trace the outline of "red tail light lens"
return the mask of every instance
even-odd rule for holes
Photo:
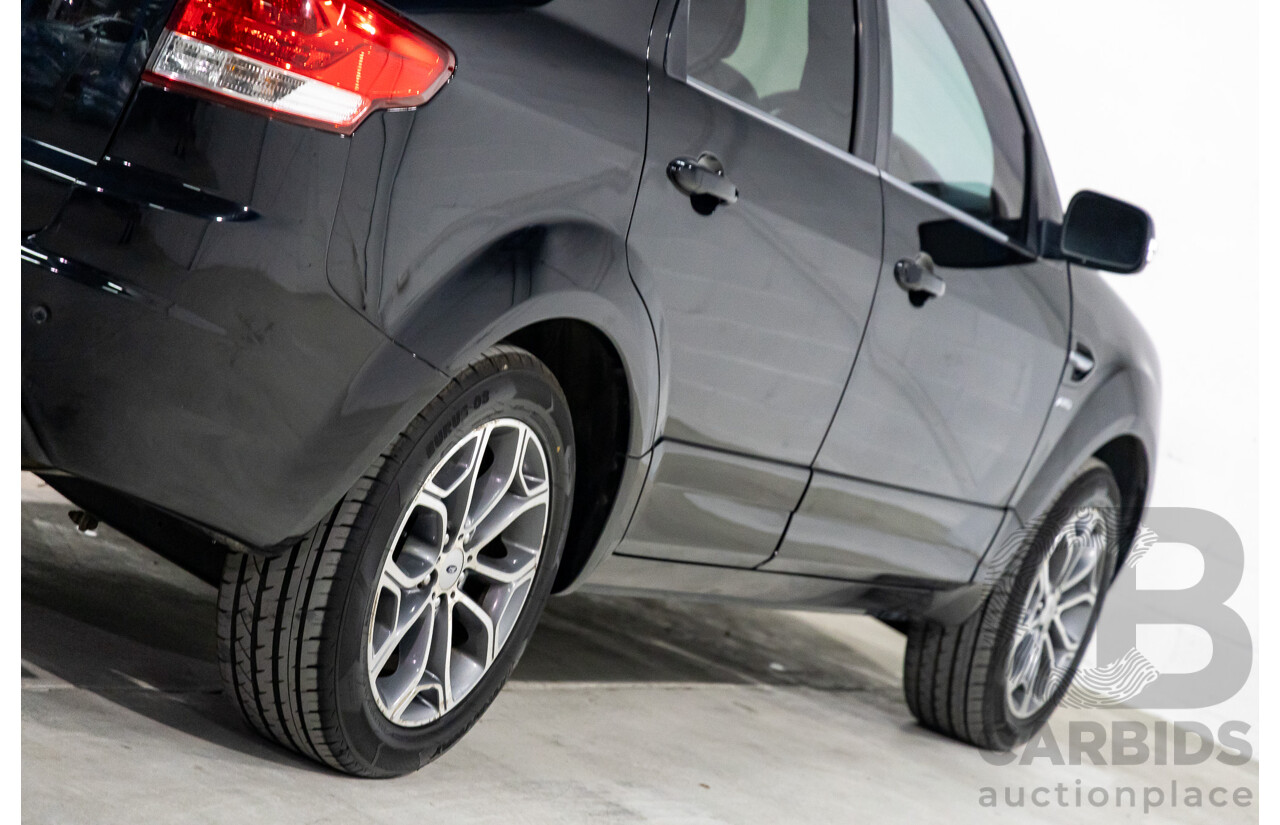
[[[281,113],[311,124],[349,134],[370,111],[380,108],[421,106],[451,78],[456,64],[452,51],[435,37],[394,13],[375,5],[341,0],[186,0],[175,13],[149,64],[147,75],[152,82],[183,84]]]

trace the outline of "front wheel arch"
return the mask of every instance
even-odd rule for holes
[[[1146,449],[1136,436],[1127,434],[1112,439],[1094,453],[1094,457],[1106,464],[1116,481],[1122,497],[1119,554],[1117,570],[1122,569],[1137,534],[1148,497],[1150,482],[1150,462]]]

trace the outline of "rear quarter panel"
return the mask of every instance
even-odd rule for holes
[[[633,389],[631,454],[643,452],[652,441],[657,362],[652,326],[627,271],[626,236],[644,157],[647,111],[647,52],[655,2],[601,3],[590,0],[557,0],[545,3],[454,4],[453,10],[436,10],[437,4],[402,0],[399,10],[444,40],[458,55],[457,75],[429,105],[415,112],[391,113],[357,132],[348,161],[328,259],[328,277],[335,291],[399,343],[448,374],[484,348],[525,325],[555,317],[573,317],[600,327],[620,352]]]

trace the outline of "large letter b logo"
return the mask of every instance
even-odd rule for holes
[[[1147,709],[1200,708],[1216,705],[1233,697],[1247,682],[1252,666],[1251,633],[1241,616],[1225,604],[1238,588],[1243,574],[1244,552],[1240,536],[1228,521],[1211,512],[1188,508],[1157,508],[1148,511],[1143,524],[1163,542],[1186,544],[1198,549],[1204,561],[1204,575],[1195,586],[1180,590],[1137,589],[1134,573],[1123,570],[1113,585],[1097,627],[1095,644],[1099,666],[1092,675],[1125,670],[1116,664],[1136,657],[1138,625],[1187,625],[1202,628],[1213,642],[1212,658],[1205,667],[1196,673],[1167,673],[1130,682],[1133,693],[1123,698],[1126,705]],[[1089,683],[1092,674],[1082,671],[1080,682]],[[1135,548],[1133,563],[1145,548]],[[1147,563],[1159,563],[1153,557]]]

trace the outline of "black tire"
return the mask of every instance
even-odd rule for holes
[[[904,691],[910,711],[924,727],[984,749],[1007,750],[1028,741],[1048,719],[1068,689],[1098,619],[1116,564],[1120,493],[1111,471],[1099,461],[1089,460],[1047,513],[1017,548],[1017,553],[985,598],[981,607],[961,625],[946,625],[931,621],[916,621],[909,626],[904,664]],[[1057,687],[1038,711],[1022,719],[1011,711],[1006,696],[1006,678],[1020,615],[1039,567],[1059,530],[1082,506],[1097,506],[1107,523],[1107,544],[1099,564],[1100,588],[1081,643]]]
[[[572,423],[565,396],[551,372],[528,352],[502,345],[485,353],[457,376],[384,451],[320,525],[292,551],[275,558],[231,554],[226,563],[219,595],[218,650],[225,690],[252,727],[266,737],[340,771],[367,777],[390,777],[412,772],[444,753],[476,723],[506,681],[528,642],[551,590],[567,531],[575,473]],[[401,517],[436,462],[473,429],[496,418],[517,418],[541,438],[548,456],[551,489],[545,540],[528,596],[505,644],[477,685],[442,717],[420,728],[394,725],[377,707],[366,668],[366,635],[379,577]]]

